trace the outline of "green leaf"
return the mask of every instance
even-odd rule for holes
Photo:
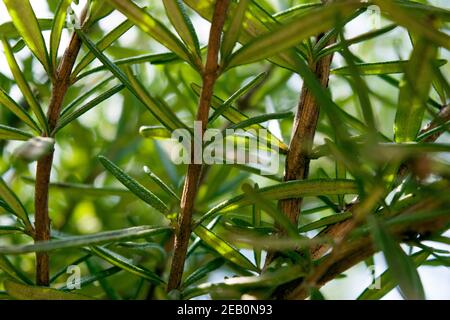
[[[364,42],[370,39],[374,38],[391,31],[397,27],[394,23],[387,26],[376,30],[375,30],[364,33],[353,38],[347,39],[346,42],[348,46],[359,43]],[[317,54],[316,60],[323,57],[334,52],[339,51],[342,47],[342,43],[338,42],[330,45],[320,50]],[[318,50],[319,48],[314,47]]]
[[[213,250],[219,254],[225,259],[245,269],[257,272],[261,271],[254,265],[241,253],[230,244],[212,231],[201,225],[194,229],[194,233],[206,244]]]
[[[276,200],[323,195],[358,194],[357,184],[352,180],[316,179],[318,180],[299,180],[284,182],[268,187],[258,189],[257,192],[260,196],[268,200]],[[242,194],[218,204],[212,208],[201,217],[197,224],[199,224],[208,219],[218,212],[228,212],[254,203]]]
[[[386,229],[382,222],[371,216],[369,220],[370,222],[372,235],[377,246],[381,250],[382,250],[386,261],[402,293],[406,298],[415,300],[419,299],[424,300],[425,296],[422,284],[416,268],[411,259],[407,256],[398,243],[394,241]]]
[[[173,130],[186,127],[166,105],[161,100],[157,100],[150,95],[143,86],[132,74],[130,70],[126,70],[130,80],[125,73],[110,61],[81,31],[77,31],[79,36],[93,53],[127,88],[132,93],[162,122],[162,124]]]
[[[186,127],[171,109],[167,106],[163,100],[152,97],[148,92],[140,81],[134,76],[132,74],[130,70],[127,70],[127,75],[133,88],[135,93],[138,98],[151,113],[166,127],[171,130],[181,129]]]
[[[265,288],[270,291],[279,286],[299,278],[306,274],[302,267],[295,264],[294,266],[282,267],[275,271],[268,271],[259,276],[237,277],[230,278],[218,283],[204,283],[197,286],[185,289],[182,294],[183,299],[189,299],[198,296],[216,291],[232,290],[236,290],[239,298],[241,297],[243,291],[253,290],[259,288]]]
[[[19,1],[15,0],[3,0],[3,1],[16,28],[29,48],[42,64],[47,72],[50,73],[51,69],[48,54],[38,21],[30,4],[29,0],[23,0]]]
[[[291,238],[300,238],[298,232],[297,227],[293,225],[286,215],[281,212],[268,201],[256,191],[260,189],[254,189],[248,184],[243,184],[242,189],[246,195],[249,200],[256,204],[277,222],[287,233]]]
[[[58,51],[60,43],[62,32],[66,22],[67,10],[71,4],[73,0],[60,0],[56,11],[51,32],[50,41],[50,60],[54,69],[58,68],[57,67],[57,61]]]
[[[163,126],[141,126],[139,130],[140,135],[146,138],[161,139],[169,139],[171,138],[171,134],[169,130],[167,130],[167,128]]]
[[[79,193],[83,196],[91,196],[95,197],[108,196],[129,196],[133,194],[127,189],[121,188],[113,188],[103,187],[101,188],[86,184],[73,183],[59,182],[51,182],[48,186],[52,189],[62,190],[66,190],[71,193],[76,192],[74,193]],[[24,177],[25,182],[32,184],[35,184],[35,179]]]
[[[230,126],[229,129],[232,129],[245,128],[253,126],[253,125],[263,123],[271,120],[280,119],[293,118],[294,114],[290,111],[287,112],[271,113],[259,115],[248,119],[236,124]]]
[[[133,57],[120,59],[113,61],[113,64],[118,66],[123,65],[129,66],[135,64],[148,63],[156,65],[159,64],[164,64],[179,61],[179,57],[172,53],[161,53],[157,54],[150,54],[135,56]],[[89,75],[95,74],[95,73],[107,70],[109,69],[105,65],[93,68],[81,74],[72,81],[75,82]]]
[[[104,279],[117,273],[122,270],[121,268],[114,266],[107,269],[99,271],[93,274],[80,278],[78,284],[79,282],[80,287],[83,288],[97,281],[102,282],[100,281]],[[76,290],[73,288],[68,288],[67,284],[59,288],[59,290],[67,292],[67,291]]]
[[[360,300],[379,300],[397,286],[397,282],[395,277],[395,273],[391,269],[387,269],[382,275],[375,279],[374,284],[379,283],[381,286],[381,288],[376,288],[372,289],[371,287],[366,288],[357,299]],[[425,251],[421,251],[412,255],[411,258],[413,261],[415,266],[418,267],[423,264],[430,255],[431,254]]]
[[[167,232],[172,229],[168,227],[138,226],[140,227],[134,227],[102,232],[93,234],[78,236],[70,236],[55,240],[38,242],[38,243],[26,245],[22,245],[0,246],[0,254],[10,254],[14,255],[33,252],[45,252],[70,248],[78,248],[105,243],[111,242],[128,240],[148,237]]]
[[[144,165],[144,170],[147,175],[163,190],[170,196],[175,199],[175,200],[180,201],[180,200],[179,196],[175,193],[175,191],[160,179],[156,174],[151,171],[149,167],[145,166]]]
[[[9,65],[11,71],[18,86],[25,98],[31,109],[36,116],[42,128],[46,132],[48,132],[48,128],[47,119],[41,107],[37,101],[34,95],[18,65],[8,41],[6,39],[2,39],[3,46],[5,51],[5,55]]]
[[[389,74],[404,73],[410,63],[410,60],[405,60],[401,61],[391,61],[376,63],[363,63],[355,65],[358,74],[363,75],[374,75]],[[337,68],[332,70],[331,73],[339,75],[352,75],[349,67],[348,66]],[[448,61],[441,59],[432,62],[439,67],[444,65]]]
[[[187,276],[182,285],[183,288],[187,287],[191,285],[205,277],[210,273],[224,265],[225,261],[223,258],[220,257],[210,261],[201,267],[192,272],[189,276]]]
[[[101,40],[96,43],[98,50],[102,52],[106,49],[111,46],[111,44],[121,37],[125,33],[133,26],[133,23],[128,20],[126,20],[107,34]],[[75,79],[76,76],[94,60],[96,56],[93,52],[88,52],[80,61],[76,66],[73,71],[71,75],[71,79]]]
[[[310,37],[330,29],[334,26],[337,17],[343,18],[359,6],[359,4],[352,1],[346,1],[332,4],[311,10],[308,15],[300,19],[288,23],[276,29],[253,40],[234,53],[230,58],[228,68],[239,65],[251,63],[263,59],[271,57],[280,52],[295,46],[300,42]]]
[[[54,149],[55,141],[53,138],[43,137],[33,137],[25,142],[14,150],[13,155],[15,159],[19,159],[28,162],[33,162],[38,160],[52,152]]]
[[[8,206],[17,217],[22,220],[25,225],[29,230],[33,230],[32,226],[29,219],[28,214],[25,208],[14,192],[9,188],[1,176],[0,179],[0,198],[3,199]]]
[[[42,133],[39,127],[30,115],[18,104],[1,88],[0,89],[0,104],[4,105],[7,108],[26,124],[31,128],[38,133]]]
[[[13,279],[26,284],[32,284],[32,281],[28,279],[25,275],[10,262],[6,256],[2,255],[0,255],[0,269],[10,277]]]
[[[160,277],[153,272],[141,266],[136,265],[132,263],[124,257],[112,251],[102,247],[92,247],[91,249],[92,253],[110,263],[113,265],[118,267],[130,273],[156,284],[163,284],[164,282]]]
[[[19,32],[16,28],[13,21],[9,21],[0,25],[0,38],[5,38],[3,37],[10,39],[20,38],[21,36]],[[38,19],[38,23],[42,31],[47,30],[51,30],[51,29],[53,25],[53,19]]]
[[[99,156],[99,159],[103,166],[111,173],[126,187],[133,193],[142,200],[157,210],[164,214],[168,213],[168,208],[165,203],[161,200],[155,195],[144,187],[138,182],[127,174],[121,169],[112,162],[103,156]]]
[[[20,227],[14,226],[0,226],[0,235],[20,234],[22,234],[24,233],[24,229]],[[9,213],[10,208],[7,208]],[[2,205],[0,205],[1,207],[5,207]]]
[[[59,121],[57,125],[52,134],[54,135],[63,128],[67,125],[81,116],[90,110],[111,97],[125,88],[125,85],[119,84],[101,94],[97,97],[87,103],[75,111],[62,117]]]
[[[227,29],[225,30],[221,46],[221,59],[226,61],[229,56],[232,52],[239,38],[246,10],[250,0],[240,0],[238,4],[232,13],[231,17],[231,21]]]
[[[249,119],[250,118],[236,108],[232,106],[232,102],[237,99],[237,95],[241,95],[242,93],[241,89],[248,86],[244,86],[244,87],[240,89],[240,93],[237,92],[230,97],[227,101],[223,101],[223,100],[216,96],[212,96],[211,107],[216,110],[219,110],[218,115],[222,114],[229,121],[234,124],[238,124]],[[269,132],[267,132],[267,140],[278,146],[281,153],[286,153],[289,148],[285,143],[273,135]],[[266,129],[261,124],[255,124],[247,128],[258,130],[262,129]],[[192,88],[196,94],[200,94],[201,87],[194,84]]]
[[[412,14],[412,12],[405,7],[401,6],[390,0],[374,0],[373,2],[380,7],[382,13],[387,13],[388,18],[396,22],[400,25],[405,27],[411,32],[432,42],[449,50],[450,50],[450,36],[442,32],[438,31],[433,22],[430,23],[429,17],[425,16],[420,16],[416,14]]]
[[[23,140],[21,141],[27,140],[33,137],[33,135],[25,131],[11,127],[3,125],[0,125],[0,139],[9,140]]]
[[[181,0],[163,0],[163,4],[164,4],[167,15],[170,21],[175,28],[177,32],[190,51],[195,57],[199,61],[199,65],[201,65],[201,55],[199,43],[195,30],[183,4]]]
[[[184,60],[190,61],[189,56],[185,47],[181,41],[167,28],[160,22],[143,9],[139,7],[130,0],[106,0],[112,5],[121,12],[131,21],[141,29],[170,50],[175,53]]]
[[[225,111],[231,107],[233,103],[234,103],[245,94],[250,90],[259,84],[260,84],[266,75],[266,73],[262,72],[253,78],[247,83],[235,92],[225,101],[218,107],[214,107],[214,102],[212,106],[215,110],[213,114],[209,117],[208,124],[210,125],[221,115],[225,113]],[[193,85],[193,89],[198,95],[200,91],[200,87],[196,85]]]
[[[400,85],[400,89],[398,101],[398,107],[395,119],[394,133],[396,142],[409,142],[415,140],[420,129],[426,107],[426,103],[433,78],[433,70],[432,66],[436,58],[437,52],[437,48],[429,43],[426,39],[420,39],[415,45],[403,79]]]
[[[114,76],[111,76],[102,81],[96,85],[91,89],[82,94],[70,102],[61,112],[60,116],[61,118],[65,116],[70,111],[81,104],[84,101],[95,93],[100,89],[102,88],[111,82],[114,78]]]
[[[19,300],[91,300],[93,299],[83,295],[71,293],[63,292],[52,288],[32,286],[21,284],[17,282],[11,280],[7,280],[3,283],[8,294],[12,297]]]
[[[344,213],[334,214],[320,219],[311,223],[305,225],[299,228],[299,232],[305,232],[321,228],[330,225],[346,220],[352,217],[352,213],[350,212],[346,212]],[[304,214],[304,212],[301,213]]]

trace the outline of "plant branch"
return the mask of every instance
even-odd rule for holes
[[[315,238],[330,238],[339,246],[333,249],[333,254],[328,255],[326,258],[308,278],[299,280],[277,289],[275,296],[278,299],[305,299],[309,294],[309,287],[314,286],[321,287],[349,268],[371,256],[375,251],[370,238],[360,239],[354,243],[344,243],[344,240],[351,231],[356,226],[354,218],[350,218],[341,222],[329,226],[320,232]],[[400,240],[403,235],[414,233],[421,233],[425,234],[440,228],[442,224],[441,218],[434,221],[432,220],[426,224],[409,225],[394,232]],[[421,134],[425,133],[433,129],[440,124],[444,123],[450,119],[450,106],[445,106],[438,115],[439,116],[421,130]],[[411,214],[425,210],[431,210],[439,206],[439,202],[433,199],[412,206],[402,214]],[[320,259],[333,247],[328,244],[322,243],[314,246],[310,249],[311,259],[316,260]],[[409,171],[409,167],[407,163],[403,163],[397,175],[401,181]],[[443,132],[439,132],[427,138],[427,142],[435,142]],[[353,211],[356,203],[348,206],[347,211]],[[443,221],[448,223],[448,217]]]
[[[299,180],[307,179],[309,172],[310,156],[315,134],[320,111],[320,107],[313,94],[305,84],[303,84],[300,99],[294,124],[289,149],[286,156],[284,181]],[[302,198],[295,198],[293,199],[286,199],[279,201],[278,205],[281,210],[294,225],[298,225],[298,219],[301,212],[301,208]],[[332,56],[331,54],[311,63],[311,68],[317,77],[320,83],[324,87],[328,86]],[[265,262],[265,268],[271,263],[276,256],[276,252],[269,252]],[[331,44],[335,42],[335,37],[327,43]],[[323,34],[318,37],[318,41],[324,35]],[[282,235],[285,232],[281,230]]]
[[[194,203],[197,192],[199,179],[202,167],[202,164],[195,164],[192,162],[188,168],[181,199],[180,210],[174,243],[174,252],[167,290],[177,289],[181,283],[187,249],[191,233],[191,226]],[[221,35],[229,4],[229,0],[217,0],[211,25],[208,46],[207,60],[203,71],[202,78],[203,83],[199,103],[197,118],[201,123],[202,135],[207,127],[209,111],[215,83],[218,76],[219,67],[218,60],[221,39]]]
[[[81,41],[75,32],[73,34],[69,44],[58,66],[53,83],[52,94],[47,114],[47,119],[50,133],[56,126],[59,119],[61,109],[65,96],[70,85],[70,75],[81,47]],[[34,241],[46,241],[50,239],[50,221],[48,211],[49,183],[53,160],[54,151],[52,150],[49,154],[38,160],[36,172],[35,193],[35,225],[36,231]],[[49,257],[48,253],[36,253],[36,284],[42,286],[49,286]],[[82,13],[82,22],[86,16],[87,8]]]

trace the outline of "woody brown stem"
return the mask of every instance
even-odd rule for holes
[[[188,168],[181,199],[180,210],[174,243],[174,252],[167,289],[168,291],[176,289],[180,286],[181,282],[188,245],[191,233],[191,227],[192,217],[195,199],[197,192],[199,179],[202,167],[202,164],[195,164],[192,162]],[[221,35],[229,4],[229,0],[217,0],[211,25],[210,33],[209,37],[207,58],[202,77],[203,84],[198,107],[197,120],[201,122],[201,129],[203,134],[207,126],[209,110],[213,93],[214,86],[218,75],[219,66],[218,59],[220,47]]]
[[[308,155],[310,154],[312,148],[318,120],[319,116],[320,108],[313,94],[307,86],[303,83],[300,99],[294,124],[289,148],[285,162],[285,170],[284,181],[299,180],[307,179],[309,171],[310,160]],[[294,225],[297,225],[301,209],[302,198],[294,198],[279,201],[279,207],[282,211]],[[328,86],[332,56],[331,54],[320,59],[316,62],[312,63],[311,68],[324,88]],[[276,252],[269,252],[265,262],[266,267],[272,262],[276,255]],[[330,44],[336,40],[332,39],[329,43]],[[283,229],[280,234],[283,234]]]
[[[54,77],[52,95],[47,114],[47,118],[50,132],[55,128],[59,119],[61,109],[65,96],[70,85],[70,75],[81,47],[81,41],[75,32],[74,33],[61,61]],[[48,155],[38,160],[36,172],[35,195],[35,242],[50,240],[50,221],[48,211],[49,183],[53,160],[53,150]],[[49,253],[41,252],[36,254],[36,284],[42,286],[49,286]],[[84,20],[86,10],[81,17]]]

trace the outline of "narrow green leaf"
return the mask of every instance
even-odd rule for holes
[[[143,86],[132,74],[130,70],[126,70],[130,80],[125,73],[110,61],[84,34],[83,32],[77,31],[82,40],[101,62],[125,85],[130,92],[134,94],[162,123],[170,129],[173,130],[186,127],[166,105],[159,100],[154,99],[146,90]]]
[[[0,89],[0,104],[4,105],[7,108],[31,128],[37,132],[37,133],[41,133],[41,131],[39,127],[36,123],[26,111],[18,104],[1,88]]]
[[[436,58],[437,52],[437,48],[429,43],[426,39],[420,39],[415,45],[403,79],[400,85],[400,89],[398,101],[398,107],[395,119],[394,133],[396,142],[409,142],[415,140],[420,129],[426,107],[426,103],[433,78],[433,70],[432,66]]]
[[[195,30],[183,4],[181,0],[163,0],[163,4],[164,4],[167,15],[170,21],[175,28],[177,32],[190,51],[198,61],[201,66],[201,55],[199,43]]]
[[[4,38],[13,39],[20,38],[21,36],[19,32],[16,28],[13,21],[9,21],[0,25],[0,38]],[[53,19],[38,19],[38,23],[42,31],[47,30],[51,30],[51,29],[53,25]]]
[[[253,205],[252,212],[252,225],[256,230],[256,228],[260,228],[262,224],[261,210],[260,205],[259,207],[256,203]],[[260,249],[254,248],[254,255],[255,263],[258,268],[261,266],[261,258],[262,250]],[[258,184],[255,184],[255,189],[259,189],[259,188]]]
[[[221,47],[221,56],[222,60],[226,61],[229,56],[232,52],[239,38],[242,26],[245,13],[247,9],[248,3],[249,5],[249,0],[240,0],[238,4],[234,10],[231,16],[231,21],[228,27],[224,33],[222,42]]]
[[[133,193],[142,200],[157,210],[164,214],[168,213],[168,208],[165,203],[161,201],[158,197],[144,187],[138,182],[127,174],[121,169],[112,162],[103,156],[99,156],[99,159],[103,166],[110,172],[126,187]]]
[[[75,183],[57,182],[52,182],[48,185],[51,189],[62,190],[67,190],[67,192],[75,193],[79,193],[84,196],[92,196],[96,197],[105,196],[129,196],[133,194],[127,189],[121,188],[95,187],[92,185]],[[35,179],[24,177],[25,182],[32,184],[35,184]]]
[[[219,254],[225,259],[245,269],[257,272],[259,272],[259,268],[254,265],[241,253],[230,244],[212,231],[201,225],[194,229],[194,231],[197,236],[213,250]]]
[[[262,72],[249,81],[249,82],[240,88],[235,92],[224,102],[219,107],[215,109],[214,113],[210,117],[207,124],[211,124],[231,106],[235,102],[250,90],[259,84],[260,84],[266,75],[266,73]],[[196,93],[199,92],[199,87],[193,84],[193,88]],[[213,107],[214,109],[214,102]]]
[[[394,23],[387,26],[376,30],[367,32],[352,38],[346,40],[348,46],[366,41],[384,34],[391,31],[397,27]],[[317,59],[318,59],[332,53],[340,50],[342,46],[342,42],[338,42],[330,45],[320,50],[317,54]],[[314,49],[320,49],[319,47]]]
[[[130,19],[136,25],[174,53],[184,60],[189,61],[189,56],[185,47],[181,41],[164,26],[165,25],[156,19],[143,9],[139,7],[130,0],[106,0],[112,5]]]
[[[128,259],[112,251],[102,247],[92,247],[91,249],[92,253],[110,263],[113,265],[118,267],[130,273],[156,284],[163,284],[164,282],[160,277],[153,272],[143,267],[134,264]]]
[[[315,9],[311,10],[308,15],[300,19],[288,23],[268,33],[256,38],[234,53],[230,58],[228,67],[251,63],[259,60],[271,57],[280,52],[290,48],[309,37],[325,31],[331,29],[334,25],[337,17],[343,18],[359,6],[359,4],[353,1],[344,1],[335,3]]]
[[[13,191],[9,188],[1,176],[0,178],[0,198],[3,199],[8,206],[17,217],[24,222],[25,226],[31,230],[33,229],[30,222],[27,211],[21,202]]]
[[[55,14],[53,25],[51,32],[50,41],[50,57],[53,68],[56,69],[57,67],[57,61],[58,51],[60,43],[62,32],[66,22],[67,11],[73,0],[60,0]]]
[[[258,124],[272,120],[280,119],[293,118],[294,114],[290,111],[287,112],[271,113],[256,116],[248,119],[236,124],[230,126],[229,129],[247,128],[255,124]]]
[[[41,107],[37,101],[22,72],[19,67],[9,43],[6,39],[2,39],[4,49],[6,58],[8,62],[10,69],[18,86],[25,98],[31,109],[36,116],[44,131],[47,132],[48,128],[47,119]]]
[[[112,45],[111,44],[121,37],[125,33],[133,26],[133,23],[128,20],[126,20],[107,34],[101,40],[96,43],[96,47],[97,47],[99,51],[103,51]],[[88,52],[80,61],[76,66],[71,75],[72,80],[85,68],[94,60],[96,56],[93,52]]]
[[[79,282],[80,288],[83,288],[97,281],[101,282],[101,280],[103,280],[108,277],[116,274],[123,269],[120,268],[115,266],[99,271],[94,274],[91,274],[87,276],[79,278]],[[63,287],[58,288],[58,290],[66,292],[71,291],[76,289],[74,288],[70,288],[69,289],[67,285],[61,286]]]
[[[229,121],[234,124],[238,124],[249,119],[249,117],[244,114],[236,108],[230,103],[226,103],[233,97],[233,101],[235,99],[234,95],[225,101],[225,102],[217,96],[213,96],[211,104],[211,107],[216,110],[223,109],[218,114],[219,116],[221,112],[221,114]],[[285,143],[273,135],[269,131],[267,134],[267,140],[278,146],[281,153],[286,153],[289,148]],[[267,129],[259,124],[255,124],[247,128],[258,130],[263,129]],[[194,84],[192,87],[195,93],[198,94],[200,93],[201,87]]]
[[[151,96],[139,80],[132,74],[130,70],[127,70],[127,75],[134,90],[134,91],[139,99],[150,112],[166,127],[171,130],[181,129],[186,127],[171,109],[165,104],[163,100],[157,99]]]
[[[260,196],[268,200],[277,200],[312,196],[325,195],[352,194],[357,194],[358,192],[357,184],[352,180],[346,180],[318,179],[316,180],[300,180],[284,182],[268,187],[258,189],[257,192]],[[222,202],[212,208],[201,217],[197,223],[197,225],[208,219],[218,212],[228,212],[240,207],[246,206],[252,204],[252,201],[245,197],[245,194],[242,194]]]
[[[378,283],[382,286],[379,288],[373,288],[369,287],[365,289],[357,299],[360,300],[379,300],[397,286],[397,282],[395,277],[395,273],[390,269],[388,269],[380,276],[375,280],[373,285]],[[418,267],[423,264],[430,255],[431,254],[425,251],[421,251],[412,255],[411,258],[413,261],[415,266]]]
[[[32,286],[21,284],[17,282],[11,280],[7,280],[3,283],[7,292],[10,296],[20,300],[91,300],[93,299],[83,295],[71,293],[63,292],[52,288]]]
[[[242,189],[251,202],[256,204],[270,216],[285,230],[290,237],[294,239],[296,238],[300,238],[298,231],[296,226],[294,226],[287,216],[280,211],[264,198],[257,192],[260,189],[254,189],[248,184],[243,184]]]
[[[0,125],[0,139],[9,140],[23,140],[21,141],[27,140],[33,137],[33,135],[25,131],[11,127],[3,125]]]
[[[188,299],[205,294],[217,291],[230,290],[236,290],[238,294],[238,298],[241,298],[243,290],[253,290],[259,288],[266,288],[270,290],[284,284],[299,278],[305,276],[305,272],[301,266],[295,265],[294,266],[282,267],[275,271],[268,271],[259,276],[237,277],[230,278],[218,283],[203,283],[197,286],[185,289],[182,294],[183,299]]]
[[[29,0],[23,0],[19,1],[15,0],[3,0],[4,3],[15,26],[27,45],[33,53],[43,65],[48,74],[51,71],[48,54],[38,21],[30,4]]]
[[[172,53],[160,53],[158,54],[150,54],[135,56],[133,57],[120,59],[113,61],[113,65],[114,64],[118,66],[123,65],[129,66],[134,64],[149,63],[155,65],[160,64],[164,64],[179,61],[179,57]],[[81,74],[72,81],[75,82],[89,75],[95,74],[95,73],[107,70],[109,69],[103,65],[91,69]]]
[[[134,227],[102,232],[93,234],[78,236],[71,236],[60,239],[48,241],[44,241],[33,244],[26,245],[0,246],[0,254],[12,254],[14,255],[33,252],[44,252],[62,249],[73,248],[78,248],[110,242],[129,240],[148,237],[167,232],[172,229],[166,227],[138,226],[140,227]]]
[[[69,111],[71,111],[78,106],[84,101],[95,93],[100,89],[102,88],[111,82],[114,78],[114,76],[111,76],[102,81],[91,89],[82,94],[70,102],[67,106],[62,109],[60,116],[61,118],[65,116]]]
[[[330,225],[346,220],[352,217],[352,213],[350,212],[344,212],[346,213],[335,214],[325,217],[311,223],[305,225],[299,228],[299,232],[305,232],[321,228]],[[302,214],[304,214],[303,211]]]
[[[32,281],[29,279],[18,269],[10,262],[6,256],[2,255],[0,255],[0,269],[13,279],[23,283],[31,285]]]
[[[81,116],[90,110],[111,97],[125,88],[125,85],[119,84],[101,94],[97,97],[87,103],[75,111],[62,117],[59,121],[57,125],[52,134],[53,135],[55,134],[67,125]]]
[[[421,281],[415,266],[412,261],[401,248],[399,244],[395,242],[387,231],[385,226],[380,221],[373,217],[370,217],[369,221],[370,221],[372,235],[378,248],[382,250],[386,261],[401,291],[406,298],[415,300],[420,299],[426,299]]]
[[[146,138],[161,139],[170,139],[171,135],[170,131],[168,131],[166,127],[162,126],[141,126],[139,130],[140,135]]]
[[[180,200],[179,196],[175,193],[175,191],[160,179],[156,174],[151,171],[149,167],[145,166],[144,167],[144,171],[156,184],[169,195],[173,198],[178,201],[180,201]]]
[[[210,273],[214,271],[224,265],[225,261],[223,258],[220,257],[210,261],[203,266],[198,269],[194,271],[188,276],[186,278],[183,282],[182,287],[184,288],[189,286],[200,280],[205,277]]]
[[[400,25],[405,27],[409,31],[430,41],[449,50],[450,50],[450,36],[437,30],[433,23],[430,23],[429,17],[425,16],[420,16],[411,12],[408,8],[400,6],[395,2],[391,0],[374,0],[373,2],[381,8],[381,12],[387,14],[388,18],[396,22]]]
[[[408,66],[410,62],[409,60],[404,60],[402,61],[391,61],[376,63],[364,63],[355,65],[356,69],[360,75],[374,75],[389,74],[404,73]],[[332,70],[331,73],[339,75],[351,75],[350,67],[346,66],[338,68]],[[441,59],[434,62],[438,67],[443,66],[448,61]]]
[[[12,226],[0,226],[0,235],[20,234],[23,234],[25,231],[22,227]],[[0,206],[6,210],[3,205],[0,204]],[[7,208],[7,209],[9,213],[10,208]]]

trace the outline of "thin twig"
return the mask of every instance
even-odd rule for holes
[[[55,74],[55,79],[53,83],[52,95],[47,114],[47,118],[50,132],[55,128],[60,115],[60,112],[65,96],[70,85],[70,75],[81,47],[81,41],[75,32],[74,33]],[[37,163],[35,189],[35,225],[36,231],[34,241],[46,241],[50,239],[50,221],[48,211],[49,182],[51,173],[54,152],[52,151],[47,155],[40,159]],[[49,286],[49,257],[48,253],[36,253],[36,284],[42,286]],[[86,16],[87,8],[82,13],[82,22]]]
[[[188,167],[181,200],[180,211],[174,244],[174,252],[168,284],[167,289],[169,291],[178,288],[181,283],[187,249],[191,233],[191,226],[194,203],[197,192],[199,179],[202,167],[202,164],[196,164],[192,162]],[[218,74],[219,67],[218,58],[220,47],[221,35],[229,4],[229,0],[217,0],[211,26],[208,44],[208,50],[206,62],[202,77],[203,83],[197,116],[197,121],[201,121],[202,134],[207,126],[209,109],[210,107],[214,87]]]

